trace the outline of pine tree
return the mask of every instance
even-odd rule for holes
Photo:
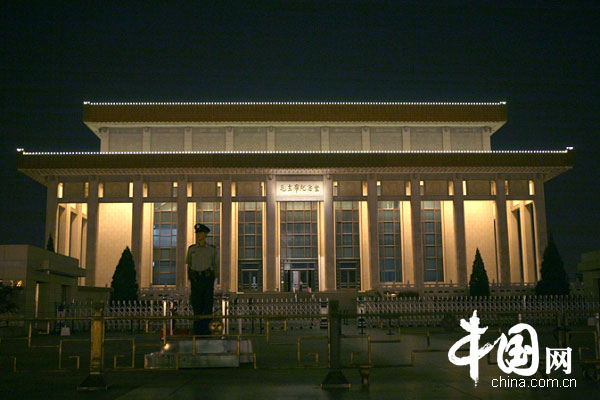
[[[536,286],[536,294],[541,295],[568,295],[570,290],[569,280],[565,269],[563,261],[554,242],[552,235],[549,235],[548,245],[544,251],[541,272],[541,279]]]
[[[485,267],[478,248],[477,247],[473,265],[472,272],[469,283],[469,292],[470,296],[490,296],[489,282]]]
[[[110,297],[111,302],[112,301],[138,300],[138,285],[136,281],[136,272],[133,257],[130,250],[127,246],[123,252],[112,278],[111,286],[113,290]]]
[[[15,291],[20,288],[15,288],[11,286],[4,286],[2,282],[0,282],[0,313],[12,312],[18,309],[17,305],[14,300]],[[7,323],[8,326],[8,320]]]
[[[53,235],[50,235],[47,242],[46,246],[46,250],[48,250],[52,252],[55,252],[53,239],[52,236]]]

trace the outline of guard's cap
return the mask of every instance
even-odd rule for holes
[[[196,223],[194,227],[195,228],[195,232],[198,233],[202,232],[209,233],[210,231],[210,229],[205,225],[200,223]]]

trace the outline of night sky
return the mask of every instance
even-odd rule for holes
[[[0,91],[1,180],[0,242],[43,245],[46,188],[15,170],[15,156],[18,146],[30,151],[99,151],[99,140],[82,122],[82,101],[508,101],[508,123],[491,138],[493,149],[556,149],[575,147],[575,168],[545,184],[548,225],[569,270],[575,270],[581,253],[600,249],[599,142],[600,102],[599,33],[600,9],[592,2],[565,1],[563,6],[521,1],[514,7],[467,7],[468,1],[451,7],[422,6],[428,2],[272,2],[263,4],[190,2],[203,5],[196,8],[117,7],[99,6],[43,6],[41,2],[3,2],[1,10]]]

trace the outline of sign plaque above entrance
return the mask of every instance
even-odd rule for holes
[[[278,181],[276,187],[277,188],[276,195],[277,201],[323,201],[323,181]]]

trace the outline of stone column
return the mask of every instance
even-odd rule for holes
[[[132,216],[132,227],[131,250],[136,270],[136,279],[141,288],[141,273],[142,267],[141,263],[142,257],[142,238],[143,216],[143,182],[141,176],[135,176],[133,182]]]
[[[223,293],[229,292],[230,288],[231,270],[231,241],[232,207],[232,181],[230,177],[222,181],[222,208],[221,241],[221,256],[220,267],[221,285]]]
[[[368,150],[370,150],[370,127],[363,127],[361,133],[362,149],[363,151]]]
[[[186,262],[185,264],[187,253],[187,216],[188,212],[187,193],[187,178],[184,176],[177,176],[177,232],[176,255],[176,284],[177,288],[184,288],[186,285]]]
[[[325,289],[321,286],[319,290],[336,290],[336,269],[334,253],[335,245],[335,241],[333,225],[334,221],[333,198],[333,182],[329,174],[323,177],[323,193],[324,199],[323,203],[324,211],[324,218],[323,222],[324,226],[323,230],[324,234],[325,254],[324,253],[325,264]]]
[[[451,140],[450,129],[447,127],[443,127],[442,129],[442,133],[443,151],[447,151],[451,150]]]
[[[321,127],[321,150],[324,151],[329,151],[329,128],[327,127]]]
[[[193,138],[192,129],[191,127],[188,127],[184,128],[184,151],[192,151],[193,149]]]
[[[45,249],[45,247],[51,234],[52,235],[55,248],[55,251],[57,251],[56,247],[57,243],[56,233],[57,213],[58,201],[57,197],[58,181],[55,176],[50,176],[46,178],[47,194],[46,215],[45,238],[43,245]]]
[[[143,130],[143,140],[142,149],[145,153],[151,151],[151,141],[152,143],[151,136],[152,132],[150,127],[144,127]]]
[[[411,136],[410,127],[403,127],[402,130],[402,138],[403,148],[402,146],[403,151],[410,151],[411,149]]]
[[[98,235],[98,210],[99,206],[98,195],[98,187],[99,183],[97,177],[90,177],[89,183],[87,205],[87,233],[86,266],[86,286],[95,286],[96,264],[97,243]]]
[[[225,143],[226,151],[233,151],[234,149],[234,131],[232,127],[226,127],[225,130]]]
[[[546,218],[545,205],[544,182],[543,174],[538,174],[534,180],[534,206],[536,249],[537,266],[535,266],[539,280],[541,277],[541,266],[544,251],[547,245],[547,233]]]
[[[275,291],[277,287],[277,269],[278,267],[276,262],[277,244],[278,246],[276,233],[277,229],[277,222],[276,191],[276,181],[274,176],[269,175],[266,184],[266,241],[263,242],[266,247],[266,273],[263,279],[263,283],[264,291]]]
[[[500,276],[500,283],[510,283],[511,278],[510,273],[510,263],[509,248],[508,231],[505,178],[496,178],[496,209],[497,242]]]
[[[491,149],[491,137],[492,133],[490,127],[485,127],[483,128],[482,137],[482,149],[488,151],[492,150]]]
[[[424,272],[423,253],[422,240],[421,207],[420,178],[418,174],[412,174],[410,182],[411,182],[411,196],[410,200],[411,206],[411,217],[413,262],[414,281],[418,289],[422,289],[424,285]]]
[[[110,139],[109,132],[108,128],[103,127],[99,129],[99,135],[101,142],[101,146],[100,151],[103,152],[109,152],[110,150],[110,145],[109,141]]]
[[[270,151],[274,151],[275,149],[275,131],[274,127],[268,127],[267,130],[267,150]]]
[[[378,209],[377,186],[377,179],[375,175],[369,175],[367,182],[367,192],[368,224],[369,240],[370,270],[371,289],[377,289],[380,284],[379,259],[379,249],[377,223],[378,223]]]
[[[466,247],[464,214],[464,197],[462,179],[460,176],[455,175],[453,178],[454,193],[453,197],[454,213],[454,220],[455,238],[458,275],[458,284],[463,287],[466,287],[468,281],[467,272]]]

